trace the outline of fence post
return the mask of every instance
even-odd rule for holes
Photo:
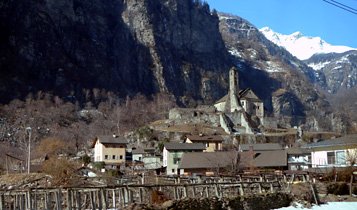
[[[5,202],[4,195],[2,194],[0,194],[0,210],[4,210],[5,205],[4,200]]]

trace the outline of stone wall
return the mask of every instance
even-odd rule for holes
[[[175,121],[175,123],[182,124],[192,123],[199,124],[209,124],[213,126],[218,127],[220,123],[220,119],[218,113],[215,112],[215,108],[213,111],[210,109],[200,109],[180,108],[174,108],[169,111],[169,119]]]
[[[279,208],[289,206],[292,200],[292,196],[288,194],[282,193],[275,193],[271,194],[257,195],[234,197],[236,198],[225,198],[221,199],[217,198],[207,198],[203,199],[189,198],[181,200],[173,201],[171,200],[157,206],[147,205],[131,205],[125,209],[148,209],[157,210],[161,209],[182,210],[198,210],[215,209],[226,210],[230,209],[249,210],[266,210]]]

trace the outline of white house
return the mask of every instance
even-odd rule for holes
[[[95,162],[99,162],[103,161],[105,164],[111,168],[116,168],[121,164],[125,162],[126,157],[126,153],[127,141],[122,137],[114,135],[110,135],[106,136],[99,136],[95,138],[92,144],[92,148],[94,148],[94,160]]]
[[[349,161],[351,157],[357,158],[357,135],[348,135],[343,137],[327,140],[319,141],[315,143],[307,144],[301,148],[306,148],[311,150],[311,162],[313,168],[324,167],[344,167],[350,165]]]
[[[182,174],[178,169],[179,164],[180,166],[182,156],[184,153],[193,152],[202,152],[206,147],[204,144],[200,143],[191,144],[185,143],[167,143],[164,145],[163,154],[163,166],[166,167],[166,174],[169,175],[178,175]]]

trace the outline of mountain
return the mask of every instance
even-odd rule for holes
[[[289,35],[286,35],[275,32],[268,27],[264,27],[259,30],[266,36],[267,40],[268,39],[279,46],[283,47],[287,50],[292,54],[301,60],[305,60],[309,58],[315,54],[338,53],[342,53],[351,50],[357,50],[351,47],[343,46],[338,46],[332,45],[323,40],[319,37],[313,37],[305,36],[300,32],[296,32]]]
[[[173,94],[181,103],[186,104],[192,101],[212,102],[223,95],[227,86],[225,82],[227,77],[226,71],[233,65],[230,60],[218,28],[219,21],[217,16],[211,14],[208,4],[198,1],[158,0],[154,1],[148,0],[139,1],[133,0],[120,1],[114,0],[99,1],[93,0],[84,1],[78,0],[44,1],[10,0],[0,3],[0,25],[1,29],[0,42],[0,103],[6,103],[16,98],[25,98],[29,93],[34,94],[40,91],[47,92],[82,103],[93,98],[93,89],[114,93],[123,97],[127,95],[132,96],[140,93],[147,95],[162,92]]]
[[[77,0],[45,1],[8,0],[0,4],[0,103],[8,104],[15,99],[33,99],[39,93],[49,93],[64,100],[82,105],[89,101],[98,107],[99,101],[109,99],[114,94],[122,97],[133,96],[139,93],[148,96],[160,92],[172,94],[181,106],[193,106],[199,104],[210,104],[226,94],[228,87],[228,70],[235,65],[240,70],[240,86],[252,88],[265,103],[268,115],[280,117],[286,121],[286,125],[299,125],[304,122],[309,128],[317,130],[322,129],[339,130],[338,117],[331,112],[331,108],[325,97],[313,84],[320,79],[314,70],[282,48],[269,41],[259,30],[247,21],[239,17],[211,12],[208,3],[196,0],[140,0],[109,0],[103,1],[89,0],[85,1]]]
[[[305,124],[307,128],[312,128],[318,130],[324,127],[333,130],[337,130],[341,128],[340,118],[333,114],[325,96],[314,84],[320,81],[322,76],[304,63],[292,55],[286,50],[269,41],[256,27],[243,18],[233,15],[220,13],[220,29],[227,48],[241,73],[240,83],[242,87],[251,87],[259,97],[264,100],[264,104],[267,110],[275,116],[280,116],[292,125],[296,125]]]
[[[314,55],[310,58],[304,61],[307,64],[312,68],[324,74],[325,78],[326,78],[325,83],[322,87],[330,93],[335,94],[340,90],[349,89],[353,88],[357,86],[357,51],[355,50],[342,53],[338,53],[318,54]]]

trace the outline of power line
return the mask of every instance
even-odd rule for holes
[[[348,6],[344,7],[346,6],[341,6],[345,4],[343,4],[337,2],[338,3],[334,3],[336,1],[330,0],[332,1],[327,1],[329,0],[322,0],[325,2],[337,7],[349,12],[357,15],[357,10],[353,9],[354,8],[350,9],[349,8]],[[340,5],[338,4],[342,4],[341,5]]]
[[[334,0],[329,0],[344,7],[354,11],[357,12],[357,10],[351,7],[341,3]]]

